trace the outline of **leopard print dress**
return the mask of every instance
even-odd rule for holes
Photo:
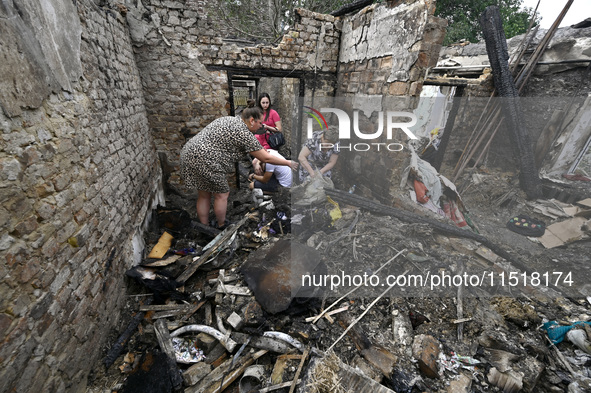
[[[182,149],[180,156],[180,163],[181,175],[187,188],[216,193],[224,193],[229,192],[229,186],[225,175],[234,171],[234,162],[242,158],[247,153],[262,149],[262,147],[253,134],[239,117],[229,117],[216,119],[195,136],[188,141]]]

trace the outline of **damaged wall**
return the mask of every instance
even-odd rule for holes
[[[580,116],[585,104],[585,98],[591,91],[591,80],[588,67],[591,59],[591,28],[566,27],[558,29],[549,44],[529,80],[520,94],[524,105],[524,121],[532,141],[536,146],[537,165],[546,173],[560,176],[572,163],[576,157],[575,151],[580,151],[590,136],[585,118]],[[439,66],[458,67],[473,67],[490,65],[483,43],[442,48]],[[460,153],[464,148],[475,125],[465,119],[478,117],[474,113],[470,114],[468,108],[475,109],[474,103],[466,100],[466,107],[459,110],[461,116],[452,133],[444,163],[448,169],[455,166]],[[494,139],[486,156],[485,165],[507,171],[514,171],[516,162],[512,154],[509,135],[502,127]],[[464,97],[488,96],[492,93],[494,86],[488,83],[479,83],[487,79],[481,77],[465,89]],[[520,35],[507,40],[510,55],[516,53],[524,36]],[[547,31],[540,30],[529,45],[529,52],[533,51]],[[558,136],[564,131],[563,137]],[[576,137],[570,134],[577,133]]]
[[[287,33],[277,47],[259,45],[254,47],[239,47],[234,43],[226,42],[207,15],[208,1],[146,1],[143,8],[130,8],[127,17],[132,33],[138,66],[141,71],[149,122],[158,151],[165,152],[171,163],[178,166],[179,155],[187,137],[192,136],[214,119],[229,114],[228,69],[234,72],[271,71],[303,75],[307,79],[306,88],[318,95],[334,95],[334,81],[336,72],[340,23],[333,16],[318,14],[300,9],[295,27]],[[170,178],[179,181],[177,173]]]
[[[412,112],[418,101],[408,97],[419,97],[427,68],[436,65],[447,24],[445,20],[433,16],[435,5],[433,1],[410,1],[391,2],[385,6],[375,4],[354,15],[344,18],[340,52],[337,96],[355,97],[360,106],[366,106],[365,115],[368,121],[363,125],[373,131],[377,124],[376,117],[379,111],[400,110]],[[403,168],[407,165],[408,154],[404,152],[360,152],[343,150],[338,163],[344,173],[351,174],[347,182],[358,186],[358,192],[368,195],[373,195],[388,204],[392,202],[392,197],[400,193],[398,186]],[[394,103],[401,106],[395,109],[388,105],[395,101],[387,101],[388,97],[407,97]],[[399,131],[395,137],[396,142],[406,143],[406,135]],[[385,136],[378,142],[386,142]]]
[[[0,7],[1,56],[0,119],[2,151],[0,155],[0,224],[2,231],[0,241],[0,315],[0,391],[45,392],[80,392],[85,390],[87,375],[102,354],[109,330],[117,327],[126,291],[123,274],[133,263],[134,253],[141,252],[141,232],[145,217],[157,200],[160,172],[146,117],[140,80],[124,19],[116,10],[98,7],[93,0],[65,1],[42,1],[15,0],[2,3]],[[133,250],[134,237],[139,250]]]
[[[242,75],[256,73],[279,76],[278,72],[289,73],[303,79],[305,88],[305,104],[314,107],[318,97],[379,95],[392,96],[419,96],[426,69],[436,63],[445,31],[446,21],[433,16],[434,3],[414,0],[369,6],[358,14],[337,18],[299,9],[295,26],[283,38],[277,47],[258,45],[254,47],[239,47],[232,41],[226,41],[208,18],[206,1],[177,2],[173,1],[162,2],[154,0],[146,2],[139,8],[130,8],[127,15],[144,86],[149,122],[158,151],[164,152],[171,163],[178,168],[179,152],[185,141],[214,119],[229,113],[228,72]],[[361,168],[370,165],[376,169],[373,173],[384,186],[376,192],[387,196],[391,183],[382,179],[392,179],[395,184],[399,183],[396,172],[401,165],[401,154],[391,158],[379,157],[367,157],[368,162],[360,162],[360,156],[349,168],[345,157],[339,164],[346,171],[352,168],[359,179],[358,184],[376,184],[375,179],[367,179]],[[177,172],[172,174],[171,181],[178,183],[180,179]],[[292,156],[297,155],[297,146],[292,146]],[[284,118],[289,113],[280,113]]]

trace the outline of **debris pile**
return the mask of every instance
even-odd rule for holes
[[[402,210],[384,206],[355,194],[324,187],[311,193],[296,187],[291,194],[260,198],[247,191],[236,192],[230,201],[231,225],[221,232],[192,221],[189,207],[194,201],[170,201],[169,208],[160,208],[146,241],[150,252],[141,264],[128,270],[131,310],[129,324],[105,358],[106,374],[118,376],[107,391],[130,392],[358,392],[583,392],[591,390],[590,298],[563,295],[564,279],[551,275],[553,285],[539,285],[548,266],[586,249],[581,241],[549,249],[530,238],[516,234],[505,225],[519,211],[542,220],[541,211],[557,213],[540,202],[527,204],[514,195],[512,209],[495,206],[496,212],[472,211],[480,232],[458,228],[453,222],[426,209]],[[498,199],[507,183],[487,196],[489,204]],[[484,285],[471,282],[475,276],[489,281]],[[481,198],[484,194],[475,187],[472,197]],[[516,236],[526,245],[518,249]],[[573,214],[586,209],[583,202]],[[471,196],[464,196],[464,203],[470,204]],[[505,242],[503,236],[512,237],[514,242]],[[385,277],[395,278],[386,285]]]

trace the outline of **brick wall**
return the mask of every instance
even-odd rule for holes
[[[203,2],[186,1],[188,2],[151,0],[144,3],[146,8],[137,13],[142,15],[146,12],[151,15],[149,22],[137,20],[142,27],[143,34],[133,35],[137,62],[140,69],[145,93],[147,114],[157,150],[165,153],[172,164],[178,166],[179,154],[188,136],[192,136],[214,119],[229,114],[229,95],[227,70],[269,70],[285,74],[293,71],[296,76],[308,79],[307,88],[312,90],[316,85],[315,93],[321,95],[334,95],[339,35],[339,23],[334,17],[303,10],[298,10],[298,21],[292,30],[286,34],[277,46],[238,47],[236,44],[224,41],[223,34],[214,28],[215,24],[201,11],[204,6]],[[171,177],[171,182],[180,181],[176,172]]]
[[[71,91],[48,94],[36,108],[20,108],[20,114],[8,117],[0,112],[2,153],[0,157],[0,228],[0,258],[3,262],[0,267],[0,392],[80,392],[85,390],[87,375],[102,355],[107,335],[118,323],[125,294],[124,273],[133,263],[132,239],[141,239],[141,229],[152,202],[156,200],[161,171],[148,127],[141,84],[124,18],[114,9],[97,7],[93,0],[80,0],[76,2],[79,15],[68,14],[68,20],[80,17],[81,39],[78,54],[81,64],[81,78],[71,81]]]

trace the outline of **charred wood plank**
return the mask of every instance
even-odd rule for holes
[[[104,360],[105,367],[108,369],[122,353],[127,343],[133,334],[136,330],[139,324],[145,316],[145,312],[141,311],[134,316],[125,330],[120,336],[116,342],[111,348],[106,356]],[[152,298],[148,298],[145,303],[145,305],[149,305],[153,300]]]
[[[482,27],[488,55],[492,70],[495,87],[499,95],[510,137],[512,141],[514,158],[519,162],[520,172],[519,176],[520,186],[530,199],[536,199],[542,196],[541,182],[537,170],[531,141],[528,133],[522,121],[523,117],[518,92],[508,63],[509,57],[499,9],[495,6],[488,6],[480,17],[480,23]]]
[[[140,306],[140,311],[187,311],[193,307],[195,306],[191,304],[166,304],[164,305],[144,305]]]
[[[191,227],[202,233],[206,234],[213,237],[217,236],[221,231],[219,229],[211,227],[207,225],[205,225],[197,221],[191,221]]]
[[[175,280],[180,284],[184,284],[208,259],[211,256],[215,253],[231,239],[236,232],[249,218],[248,215],[236,224],[233,224],[221,233],[208,244],[209,247],[205,253],[195,259]]]
[[[357,0],[338,9],[330,13],[330,15],[337,17],[337,16],[341,16],[345,15],[349,13],[355,12],[367,6],[372,4],[375,0]]]
[[[507,260],[522,266],[517,266],[523,268],[524,265],[500,246],[494,243],[483,236],[448,224],[413,213],[401,210],[394,207],[386,206],[358,195],[338,190],[331,190],[325,189],[327,195],[336,200],[359,207],[374,213],[391,216],[408,223],[425,223],[438,232],[451,236],[471,239],[477,241],[492,250],[493,252]]]
[[[161,319],[154,324],[155,333],[161,349],[167,356],[167,361],[168,375],[170,376],[173,387],[178,390],[181,388],[183,382],[182,373],[176,362],[176,357],[173,346],[172,339],[165,321]]]

